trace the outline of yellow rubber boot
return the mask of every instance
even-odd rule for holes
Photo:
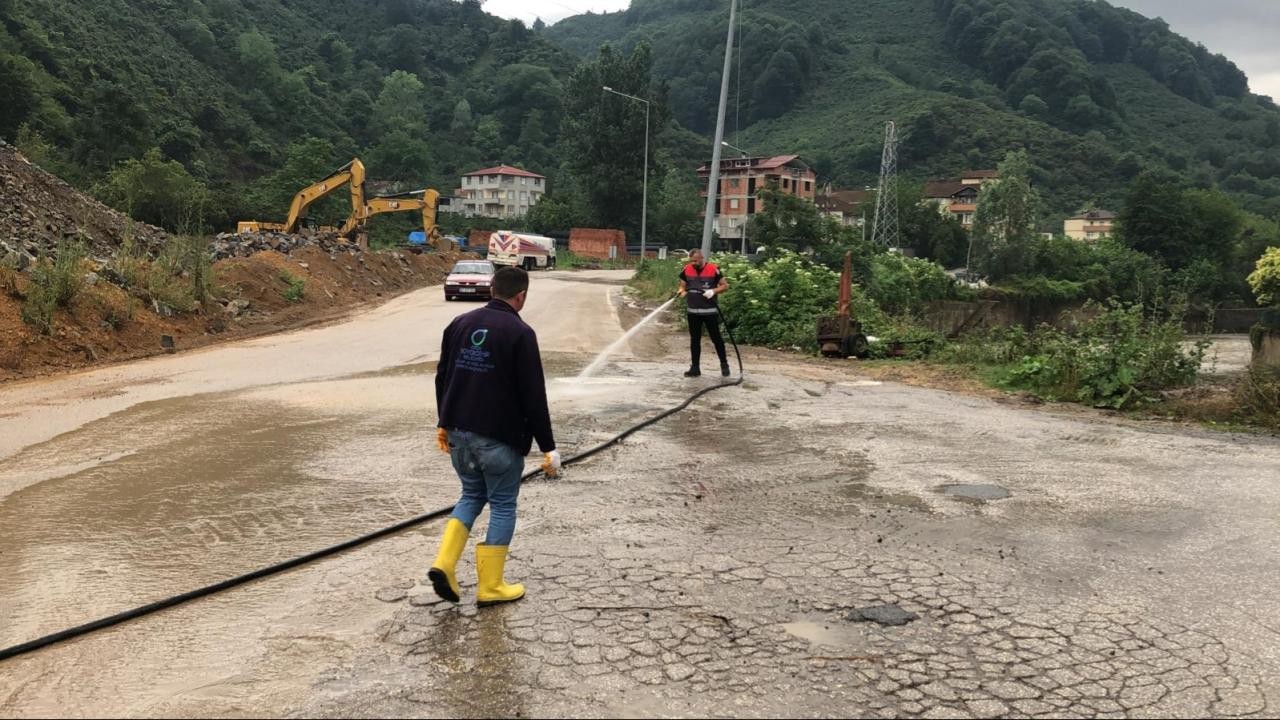
[[[428,578],[432,583],[436,594],[445,600],[456,603],[460,602],[460,588],[456,578],[456,565],[461,555],[469,536],[469,531],[465,524],[455,518],[450,518],[447,523],[437,556],[428,573]]]
[[[521,599],[525,593],[523,584],[506,584],[503,579],[505,564],[508,553],[508,546],[477,544],[476,549],[478,583],[477,596],[477,606],[482,607]]]

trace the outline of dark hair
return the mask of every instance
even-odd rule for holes
[[[499,269],[494,275],[492,291],[495,298],[507,300],[513,298],[520,293],[526,291],[529,285],[529,277],[526,271],[517,267],[506,266]]]
[[[703,255],[703,254],[700,248],[694,248],[689,252],[689,256],[691,259],[694,254]]]

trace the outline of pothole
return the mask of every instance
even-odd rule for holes
[[[905,610],[896,605],[879,605],[854,610],[845,618],[851,622],[872,622],[884,626],[902,626],[920,618],[917,614]]]
[[[991,484],[948,484],[940,487],[938,492],[961,501],[973,503],[982,503],[1009,498],[1012,493],[1006,488]]]

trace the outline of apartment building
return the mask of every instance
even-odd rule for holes
[[[501,165],[464,174],[461,178],[461,186],[454,194],[457,198],[450,209],[455,212],[460,212],[468,217],[477,216],[511,218],[523,216],[545,195],[547,188],[544,176],[507,165]]]
[[[1085,242],[1093,242],[1112,234],[1116,215],[1110,211],[1094,209],[1087,212],[1068,218],[1064,223],[1064,234],[1071,238]]]
[[[979,192],[984,184],[998,178],[1000,174],[995,170],[972,170],[965,172],[958,178],[927,181],[925,188],[925,201],[935,204],[941,213],[949,213],[957,218],[966,231],[972,229],[978,201]]]
[[[764,200],[757,195],[757,191],[773,183],[781,192],[814,201],[816,193],[816,172],[796,154],[783,156],[726,158],[721,160],[718,198],[716,205],[716,231],[722,239],[742,239],[748,221],[764,209]],[[701,181],[705,184],[710,176],[710,162],[698,170]],[[706,198],[706,191],[702,190],[701,197]]]

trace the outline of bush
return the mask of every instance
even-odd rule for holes
[[[1280,430],[1280,369],[1259,364],[1251,366],[1238,383],[1234,392],[1239,416],[1274,430]]]
[[[158,269],[169,277],[180,278],[188,282],[180,283],[188,288],[190,299],[186,304],[193,307],[196,302],[202,303],[212,298],[215,292],[212,275],[212,264],[208,249],[207,240],[196,236],[179,236],[168,244],[157,260]]]
[[[80,290],[83,280],[81,265],[86,253],[84,244],[78,243],[60,243],[56,260],[41,259],[32,270],[21,314],[23,321],[45,335],[52,333],[56,309],[68,307]]]
[[[1025,343],[1026,354],[1002,377],[1005,385],[1029,390],[1048,399],[1073,401],[1091,405],[1124,408],[1149,399],[1159,390],[1189,385],[1195,381],[1208,344],[1204,340],[1186,350],[1180,313],[1174,312],[1161,316],[1144,314],[1142,306],[1113,303],[1070,334],[1047,326],[1039,327]]]
[[[127,232],[121,245],[110,263],[110,270],[114,272],[122,286],[132,294],[144,300],[180,312],[192,312],[215,294],[211,264],[205,240],[192,236],[180,236],[169,243],[154,261],[150,261]]]
[[[874,256],[871,262],[871,278],[867,292],[885,311],[895,314],[917,314],[923,310],[924,303],[954,297],[956,284],[940,265],[930,261],[906,257],[895,253],[882,253]]]
[[[1248,282],[1260,305],[1280,305],[1280,247],[1273,247],[1267,249],[1257,262],[1255,269],[1248,277]]]
[[[911,360],[923,359],[931,356],[938,350],[946,346],[946,340],[943,335],[918,324],[909,318],[886,318],[878,322],[874,332],[877,342],[870,345],[870,358],[893,358]],[[868,332],[868,326],[864,324],[864,332]]]
[[[789,251],[778,251],[777,255],[754,267],[744,256],[736,255],[717,256],[716,261],[730,281],[731,289],[719,299],[721,308],[733,326],[736,338],[739,342],[775,347],[816,348],[816,320],[818,316],[835,314],[838,297],[839,275],[823,266],[814,264]],[[855,289],[854,312],[875,306],[859,290]]]
[[[300,302],[304,299],[305,291],[305,279],[294,276],[286,271],[281,273],[280,277],[287,285],[282,294],[285,299],[292,303]]]

